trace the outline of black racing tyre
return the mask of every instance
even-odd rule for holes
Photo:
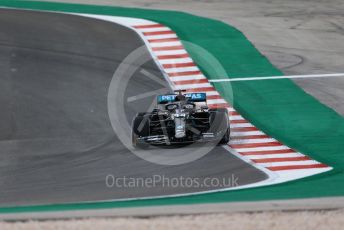
[[[210,110],[210,123],[211,127],[210,128],[210,132],[217,133],[223,133],[223,137],[220,139],[219,144],[226,144],[229,142],[230,138],[230,132],[229,121],[228,110],[224,108],[220,108],[218,109],[214,109]]]
[[[150,145],[149,144],[140,142],[138,142],[138,138],[141,137],[149,136],[149,118],[143,114],[143,116],[136,116],[133,121],[132,126],[132,143],[134,147],[145,148],[146,148]]]
[[[210,120],[211,130],[212,132],[216,132],[220,130],[226,130],[228,127],[229,122],[229,118],[228,113],[226,109],[214,109],[209,111],[210,113]]]
[[[136,116],[138,117],[140,116],[144,116],[150,113],[144,112],[139,112],[139,114],[138,112]]]
[[[227,108],[216,108],[214,109],[209,109],[210,112],[221,112],[228,113],[228,112]]]
[[[221,139],[219,143],[220,145],[227,144],[230,140],[230,128],[228,128],[225,134],[222,139]]]

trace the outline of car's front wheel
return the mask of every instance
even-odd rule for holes
[[[149,147],[149,144],[138,140],[139,137],[144,137],[149,136],[149,120],[147,117],[140,115],[142,114],[137,114],[139,115],[135,117],[132,123],[132,143],[133,147],[138,148],[145,148]]]
[[[227,144],[230,140],[230,129],[229,127],[220,141],[219,144]]]
[[[229,121],[228,110],[225,108],[217,108],[219,109],[214,109],[210,110],[211,115],[210,118],[210,131],[214,133],[223,133],[223,135],[218,144],[226,144],[229,142],[230,138],[230,126]]]

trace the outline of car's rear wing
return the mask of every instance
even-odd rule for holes
[[[190,102],[206,102],[206,93],[186,93],[188,94],[184,94],[184,95],[188,100]],[[176,99],[177,94],[168,94],[166,95],[159,95],[157,98],[158,105],[159,104],[164,104],[174,102],[176,101],[175,97]]]

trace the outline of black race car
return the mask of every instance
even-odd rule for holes
[[[227,108],[209,109],[206,102],[206,93],[189,93],[183,94],[180,90],[173,94],[161,95],[157,96],[157,106],[150,112],[142,113],[138,113],[133,120],[132,125],[132,142],[134,147],[147,147],[150,145],[164,145],[185,144],[197,142],[206,142],[213,141],[219,144],[227,144],[230,138],[230,128]]]

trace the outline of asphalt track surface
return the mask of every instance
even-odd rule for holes
[[[0,9],[0,131],[0,183],[1,189],[0,206],[73,202],[169,195],[218,189],[219,187],[165,187],[158,183],[155,187],[115,188],[107,188],[105,181],[106,176],[111,174],[117,177],[146,178],[158,175],[168,178],[187,177],[202,179],[209,177],[219,179],[236,176],[239,186],[263,180],[268,176],[237,158],[221,147],[217,147],[197,161],[177,166],[166,166],[150,163],[137,157],[125,148],[117,137],[110,124],[107,108],[107,93],[113,74],[123,59],[134,50],[145,43],[131,30],[116,24],[77,16],[49,13]],[[130,96],[159,89],[161,85],[149,79],[138,70],[131,79],[125,95]],[[137,111],[145,111],[152,101],[149,97],[133,104],[126,104],[125,109],[129,122]],[[152,60],[140,67],[162,79],[164,78]]]

